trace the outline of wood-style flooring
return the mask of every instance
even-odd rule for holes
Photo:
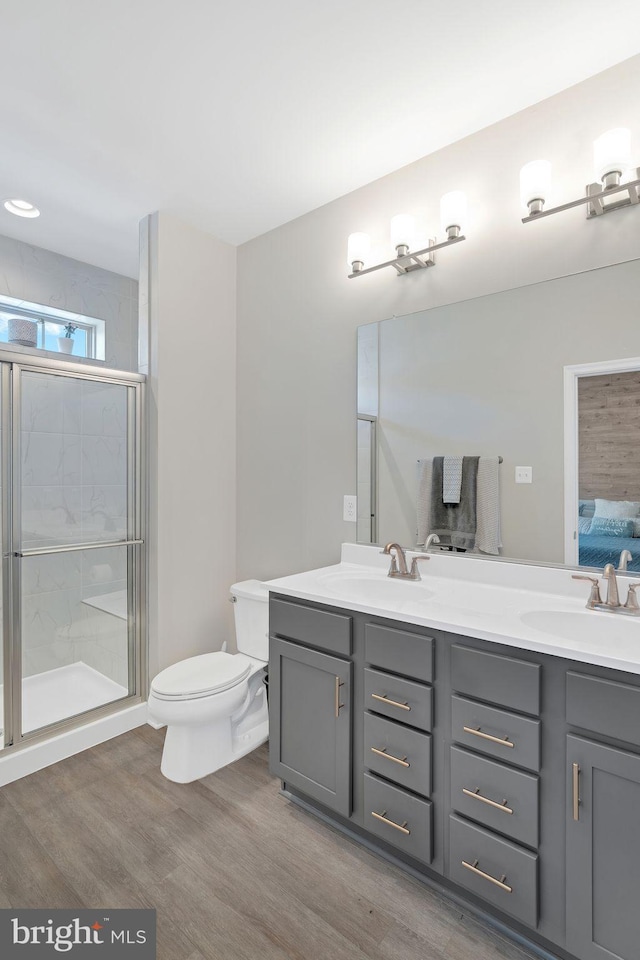
[[[166,780],[159,771],[164,732],[145,726],[0,789],[0,907],[149,907],[158,909],[158,960],[530,960],[529,954],[488,930],[447,901],[278,795],[279,784],[268,772],[266,747],[198,782],[182,786]]]

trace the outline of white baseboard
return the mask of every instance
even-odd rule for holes
[[[147,720],[147,702],[123,709],[114,714],[86,724],[76,729],[71,730],[6,755],[0,755],[0,786],[10,783],[60,761],[145,724]]]

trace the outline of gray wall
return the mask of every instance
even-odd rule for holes
[[[417,459],[443,454],[504,456],[500,474],[503,556],[564,563],[564,475],[563,366],[640,356],[640,326],[636,312],[640,297],[640,261],[631,262],[386,321],[380,324],[379,515],[379,542],[400,538],[401,543],[415,544]],[[515,484],[515,465],[533,466],[533,484]],[[627,428],[634,430],[633,410],[626,409]]]
[[[356,327],[361,324],[640,257],[638,210],[628,210],[589,222],[580,209],[522,226],[518,178],[521,165],[544,154],[554,165],[555,203],[575,198],[592,178],[592,141],[605,130],[633,122],[640,90],[640,56],[622,64],[242,246],[238,253],[238,575],[262,577],[278,575],[337,561],[341,541],[355,539],[355,525],[342,522],[342,495],[355,492]],[[379,237],[373,260],[388,259],[388,222],[392,215],[407,208],[423,214],[437,233],[440,194],[452,189],[465,189],[471,206],[467,241],[438,255],[436,268],[399,278],[390,270],[348,281],[345,243],[349,233],[359,229]]]
[[[130,278],[0,235],[0,293],[13,297],[104,320],[106,324],[106,366],[134,372],[138,369],[137,341],[138,337],[138,283]]]
[[[235,404],[236,373],[235,340],[236,250],[232,247],[166,214],[159,212],[141,224],[142,317],[146,316],[141,339],[141,372],[148,373],[150,494],[149,499],[149,656],[151,677],[164,667],[183,658],[219,649],[225,640],[233,642],[233,619],[228,590],[236,575],[235,528],[236,487]]]

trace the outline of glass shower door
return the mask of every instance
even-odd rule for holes
[[[130,696],[136,690],[135,591],[140,540],[135,475],[138,464],[136,398],[138,385],[23,367],[13,371],[13,507],[14,581],[13,585],[14,655],[21,665],[21,682],[15,686],[14,743],[18,726],[22,737]]]

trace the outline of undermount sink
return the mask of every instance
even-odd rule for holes
[[[632,639],[640,644],[640,618],[605,612],[589,611],[560,611],[545,610],[541,611],[527,611],[519,616],[524,625],[547,634],[561,637],[570,641],[584,641],[603,644]]]
[[[384,572],[373,570],[346,573],[336,572],[329,573],[318,578],[324,589],[333,596],[349,601],[366,603],[380,601],[391,601],[396,602],[425,600],[434,596],[433,591],[427,588],[423,581],[402,580],[388,577]]]

